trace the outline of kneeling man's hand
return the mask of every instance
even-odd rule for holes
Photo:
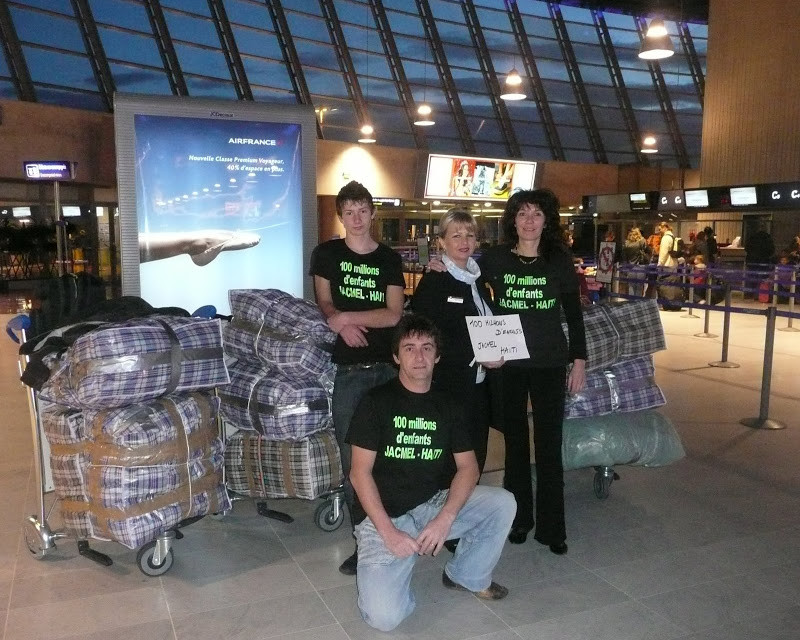
[[[442,511],[426,525],[426,527],[421,531],[416,540],[419,546],[418,554],[423,555],[431,554],[435,556],[440,551],[448,537],[453,520],[449,515]]]
[[[405,558],[419,552],[419,543],[406,533],[394,527],[385,534],[384,542],[388,550],[397,557]]]

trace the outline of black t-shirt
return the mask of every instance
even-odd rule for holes
[[[367,254],[358,254],[347,246],[344,239],[335,239],[320,244],[313,251],[310,264],[310,275],[319,276],[329,281],[333,303],[338,311],[367,311],[386,308],[387,304],[386,295],[388,286],[405,286],[400,255],[382,243],[373,251]],[[350,348],[341,337],[337,338],[332,359],[335,364],[351,364],[367,362],[392,362],[391,339],[393,328],[369,328],[366,334],[368,347]]]
[[[580,305],[579,283],[571,255],[566,251],[555,250],[549,258],[540,257],[533,261],[529,258],[521,258],[513,253],[509,244],[488,249],[482,256],[479,264],[483,276],[492,288],[494,315],[519,314],[530,358],[526,360],[511,360],[505,366],[560,367],[573,359],[586,359],[586,342],[582,311]],[[569,343],[565,337],[561,324],[561,312],[562,308],[568,325]]]
[[[463,412],[456,399],[441,391],[433,389],[426,393],[415,393],[406,389],[397,378],[369,391],[359,404],[352,419],[346,440],[349,444],[377,452],[372,472],[383,505],[389,517],[398,517],[428,500],[440,490],[449,488],[456,471],[453,454],[474,450],[469,430],[463,428],[464,419]],[[356,496],[355,521],[360,523],[366,516]]]

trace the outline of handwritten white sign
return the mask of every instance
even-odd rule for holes
[[[476,361],[481,362],[493,362],[502,359],[508,360],[527,359],[529,355],[520,321],[519,314],[496,316],[467,316],[466,321]]]

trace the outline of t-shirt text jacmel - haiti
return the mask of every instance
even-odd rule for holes
[[[368,311],[387,307],[386,294],[388,286],[405,286],[400,255],[382,243],[372,252],[365,254],[356,253],[347,246],[344,239],[334,239],[318,245],[311,255],[310,275],[319,276],[329,281],[333,304],[339,311]],[[337,364],[352,364],[366,362],[391,362],[391,337],[393,328],[369,328],[366,334],[368,346],[361,348],[350,348],[340,336],[334,345],[333,362]]]

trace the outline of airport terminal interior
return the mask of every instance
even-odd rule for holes
[[[699,303],[659,312],[667,347],[654,354],[655,380],[667,400],[657,411],[675,426],[686,456],[665,466],[614,465],[614,480],[599,495],[594,467],[566,471],[567,555],[556,555],[535,541],[505,546],[493,579],[509,588],[509,597],[492,603],[442,586],[441,574],[450,551],[419,559],[413,579],[417,610],[389,635],[363,623],[356,602],[356,579],[337,570],[354,548],[349,525],[325,532],[315,521],[320,500],[270,499],[268,507],[293,516],[293,523],[262,516],[254,499],[235,500],[232,510],[194,521],[172,545],[174,563],[164,575],[144,576],[136,552],[114,542],[90,541],[114,563],[103,567],[80,555],[74,538],[61,539],[41,558],[30,550],[23,525],[39,510],[40,492],[28,388],[20,383],[18,344],[0,335],[0,403],[3,419],[0,471],[0,640],[66,639],[83,640],[351,640],[390,637],[425,640],[792,640],[800,639],[800,390],[796,373],[800,342],[793,296],[800,257],[800,179],[800,92],[789,73],[799,56],[800,4],[776,0],[266,0],[0,0],[0,330],[41,306],[40,292],[62,272],[91,277],[109,297],[137,292],[156,306],[198,307],[223,279],[232,288],[281,288],[312,298],[307,260],[315,244],[342,234],[333,202],[340,187],[355,178],[376,195],[375,237],[402,253],[408,297],[422,276],[421,255],[435,247],[438,218],[451,205],[466,205],[475,217],[483,249],[502,240],[500,217],[512,189],[547,187],[559,195],[561,221],[593,287],[584,302],[600,302],[595,268],[602,240],[622,240],[633,225],[647,236],[666,220],[689,248],[709,226],[722,249],[716,267],[728,283],[746,268],[746,243],[756,232],[771,234],[777,266],[749,297],[734,288],[729,316],[723,300],[707,309]],[[503,435],[492,429],[482,484],[503,486]],[[258,149],[241,160],[195,145],[194,136],[219,131],[225,143]],[[207,225],[198,237],[173,239],[163,223],[198,219]],[[50,491],[44,515],[53,530],[61,529],[59,507]],[[284,165],[286,190],[277,196],[266,190]],[[261,259],[257,267],[236,260],[249,252]],[[242,120],[264,136],[234,130]],[[195,187],[181,181],[196,164]],[[603,295],[626,290],[616,282],[603,288]],[[691,282],[692,256],[687,248],[685,274]],[[766,52],[744,43],[772,43]]]

